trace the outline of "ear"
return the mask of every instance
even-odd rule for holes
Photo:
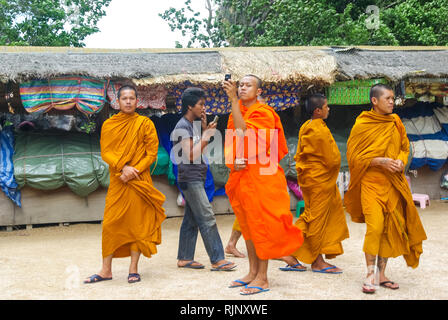
[[[379,104],[378,103],[378,99],[376,97],[372,97],[371,101],[373,105]]]
[[[258,88],[257,91],[257,96],[261,96],[261,95],[263,91],[261,88]]]

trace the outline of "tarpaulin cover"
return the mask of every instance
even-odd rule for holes
[[[109,187],[109,174],[108,165],[101,159],[99,137],[82,133],[53,133],[19,132],[16,137],[16,151],[14,155],[14,171],[19,187],[27,186],[42,190],[53,190],[66,185],[76,194],[80,196],[86,196],[100,187]],[[159,146],[157,160],[150,166],[151,175],[169,175],[172,170],[168,154],[163,146]]]
[[[99,137],[81,133],[19,132],[16,136],[16,144],[14,158],[14,171],[17,182],[20,188],[27,186],[41,190],[53,190],[66,185],[76,194],[80,196],[86,196],[95,190],[100,186],[107,187],[109,182],[108,165],[101,159]]]
[[[0,150],[0,186],[5,195],[11,199],[17,206],[21,207],[21,193],[16,182],[14,175],[13,157],[14,151],[14,134],[12,126],[7,126],[1,131],[0,136],[1,149]]]
[[[52,109],[63,110],[67,110],[75,107],[81,112],[87,114],[92,114],[101,111],[106,101],[106,93],[107,81],[81,76],[66,76],[53,79],[32,80],[20,84],[20,95],[24,108],[29,112],[47,112]]]

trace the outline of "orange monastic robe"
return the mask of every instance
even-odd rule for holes
[[[120,112],[104,122],[101,134],[101,154],[104,161],[109,164],[110,182],[107,194],[103,221],[102,244],[102,253],[103,257],[111,255],[115,257],[125,257],[130,256],[130,251],[140,251],[144,256],[149,257],[157,252],[156,245],[161,244],[161,225],[166,216],[162,207],[166,197],[153,186],[149,168],[152,163],[156,160],[158,147],[158,139],[156,130],[152,121],[148,118],[137,114],[128,115]],[[121,171],[126,164],[136,168],[140,172],[139,176],[141,180],[134,179],[125,184],[119,179]]]
[[[303,238],[300,229],[293,225],[293,218],[290,208],[290,200],[284,173],[278,162],[288,153],[287,145],[280,118],[272,108],[259,102],[248,108],[242,105],[240,100],[240,106],[246,125],[247,129],[244,147],[244,157],[248,159],[248,165],[244,170],[234,171],[233,164],[227,164],[231,170],[226,187],[227,194],[240,226],[242,234],[245,240],[251,240],[254,245],[258,258],[265,260],[289,255],[298,249],[303,242]],[[230,157],[234,160],[236,156],[236,138],[230,139],[226,138],[225,146],[226,160]],[[260,155],[264,153],[266,157],[270,157],[270,152],[278,146],[278,156],[267,163]],[[270,136],[269,129],[278,130],[278,142]],[[258,139],[260,134],[264,135],[259,129],[267,129],[265,139]],[[234,129],[232,114],[228,123],[228,129]],[[268,174],[262,170],[270,167],[276,169]],[[255,155],[248,151],[254,146],[258,148]],[[253,137],[249,132],[254,133]]]
[[[420,220],[418,212],[413,202],[410,189],[403,172],[397,173],[390,173],[377,167],[370,167],[371,160],[377,157],[386,157],[394,159],[399,159],[406,165],[409,152],[409,141],[404,127],[400,119],[396,114],[386,115],[381,115],[373,111],[364,111],[356,120],[347,143],[347,156],[350,172],[350,183],[349,188],[344,198],[346,209],[350,214],[353,221],[361,223],[365,222],[367,226],[363,249],[367,254],[385,257],[396,257],[403,254],[408,266],[415,268],[419,265],[419,258],[422,253],[422,241],[426,239],[426,235]]]
[[[343,253],[342,240],[348,238],[349,234],[341,199],[336,182],[339,172],[341,159],[339,150],[330,131],[322,119],[313,119],[304,123],[300,129],[297,152],[295,157],[298,181],[302,191],[305,204],[305,210],[294,224],[303,231],[304,237],[304,243],[293,255],[301,261],[310,264],[314,262],[319,254],[325,254],[327,258],[332,258]]]

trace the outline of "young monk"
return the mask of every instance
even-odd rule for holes
[[[392,113],[394,106],[394,92],[391,87],[383,84],[376,84],[370,90],[371,111],[363,111],[356,120],[347,143],[347,155],[350,173],[350,183],[349,188],[344,198],[346,208],[354,222],[366,223],[366,231],[363,249],[365,253],[367,268],[367,277],[362,287],[363,293],[375,293],[377,286],[375,279],[378,275],[379,284],[383,287],[391,289],[398,289],[399,285],[388,279],[385,274],[386,265],[389,257],[403,256],[408,266],[415,268],[419,265],[419,258],[422,253],[422,241],[426,239],[426,235],[422,225],[403,171],[408,160],[409,144],[405,128],[398,116]],[[380,272],[377,276],[375,264]]]
[[[232,231],[229,240],[225,249],[226,254],[233,255],[234,257],[243,258],[246,256],[238,250],[236,246],[238,241],[241,237],[242,233],[241,234],[241,229],[237,219],[235,217],[234,223],[232,227]],[[257,99],[261,104],[266,104],[264,99],[262,96],[258,96]],[[229,121],[227,129],[233,130],[233,121]],[[230,125],[232,128],[228,127]]]
[[[343,253],[342,240],[348,238],[349,234],[339,190],[336,184],[339,172],[341,159],[339,150],[333,137],[324,120],[328,118],[330,110],[325,96],[321,94],[314,94],[307,101],[306,110],[311,115],[311,119],[304,123],[300,129],[297,150],[295,157],[298,181],[302,191],[305,204],[305,209],[295,224],[304,233],[304,244],[290,257],[282,258],[289,264],[279,270],[286,271],[302,271],[306,270],[297,260],[310,264],[313,272],[336,274],[342,273],[341,269],[323,260],[323,253],[329,260]]]
[[[253,75],[247,75],[240,80],[238,88],[232,80],[224,81],[224,87],[232,106],[232,112],[229,118],[228,128],[235,129],[237,135],[244,135],[243,155],[239,154],[238,137],[229,138],[229,130],[227,131],[225,145],[226,163],[231,169],[229,179],[226,185],[226,192],[241,229],[242,234],[245,240],[249,262],[249,273],[243,277],[232,282],[230,287],[244,286],[240,293],[244,295],[249,295],[269,291],[269,284],[267,276],[268,264],[268,259],[278,258],[290,254],[299,248],[303,240],[301,232],[293,223],[293,219],[290,209],[290,202],[285,175],[279,164],[280,159],[286,155],[288,151],[280,118],[272,108],[258,101],[256,96],[261,94],[261,80]],[[263,157],[269,157],[268,161]],[[230,157],[231,163],[227,161]]]
[[[137,104],[137,93],[135,88],[131,86],[122,86],[118,92],[118,100],[121,111],[104,122],[101,133],[101,154],[104,161],[109,165],[110,177],[110,182],[107,194],[102,227],[102,247],[103,265],[101,271],[85,280],[84,283],[94,283],[106,280],[112,280],[112,259],[131,256],[131,261],[129,269],[128,282],[133,283],[142,280],[138,271],[138,262],[141,254],[149,258],[157,252],[156,245],[161,244],[161,225],[166,216],[162,207],[166,197],[154,187],[150,174],[150,165],[157,159],[158,143],[157,133],[153,123],[149,118],[138,115],[135,111]]]

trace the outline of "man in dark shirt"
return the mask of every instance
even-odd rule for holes
[[[184,216],[180,231],[177,267],[199,269],[204,269],[203,265],[198,262],[194,261],[194,256],[198,230],[200,231],[207,253],[210,259],[213,271],[228,271],[236,268],[235,263],[224,260],[224,250],[210,202],[205,191],[204,184],[206,179],[207,167],[203,153],[209,141],[216,131],[216,123],[207,124],[205,109],[205,92],[199,88],[187,88],[182,95],[182,116],[172,133],[171,139],[175,144],[172,150],[172,159],[178,166],[178,182],[185,199],[185,209]]]

